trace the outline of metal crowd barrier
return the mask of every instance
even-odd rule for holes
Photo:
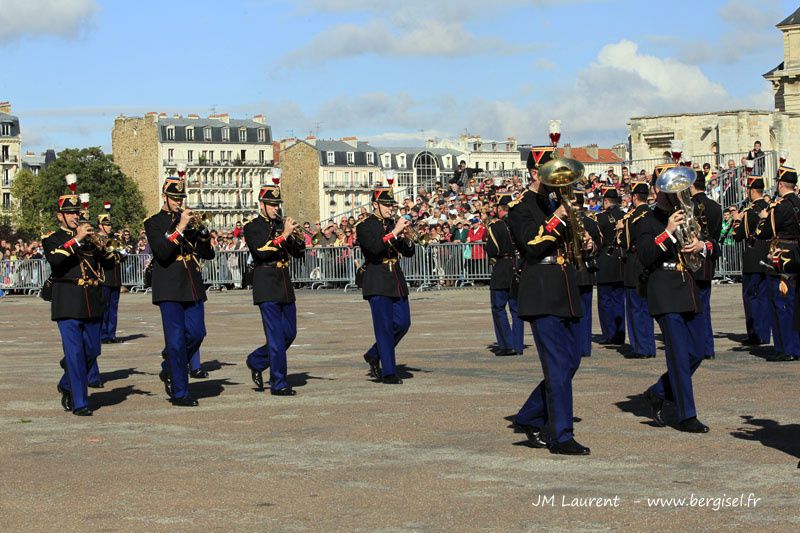
[[[0,288],[4,291],[15,291],[27,294],[34,294],[38,293],[44,282],[50,275],[50,267],[46,260],[42,259],[24,259],[20,260],[6,260],[0,261]]]
[[[414,256],[401,258],[400,263],[408,283],[418,291],[451,287],[462,287],[490,280],[492,267],[485,251],[485,243],[440,243],[425,246],[417,245]],[[308,248],[302,258],[292,258],[290,266],[293,281],[296,285],[312,289],[327,288],[342,288],[346,291],[354,287],[356,270],[365,261],[359,247]],[[36,294],[50,274],[50,268],[45,259],[13,260],[0,261],[0,290]],[[203,280],[211,289],[244,288],[244,274],[251,259],[248,250],[217,252],[215,259],[203,263]],[[150,255],[129,254],[123,260],[121,266],[122,284],[132,292],[145,292],[144,273],[151,259]],[[743,243],[723,244],[721,257],[717,266],[717,278],[724,280],[736,280],[740,279],[744,247]]]

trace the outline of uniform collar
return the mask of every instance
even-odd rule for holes
[[[69,229],[62,226],[61,229],[63,231],[69,236],[74,236],[74,231]]]

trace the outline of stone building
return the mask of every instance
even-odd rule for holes
[[[458,159],[466,162],[467,167],[483,170],[489,172],[525,168],[524,164],[520,165],[517,141],[513,136],[503,140],[482,139],[479,135],[464,134],[457,139],[433,139],[427,141],[426,147],[430,149],[444,149],[461,154]]]
[[[385,184],[386,171],[391,170],[395,172],[395,193],[398,200],[414,192],[418,186],[431,187],[437,180],[446,181],[452,176],[460,154],[453,150],[438,148],[385,148],[375,147],[354,137],[346,137],[339,140],[320,140],[310,137],[304,140],[290,139],[281,143],[281,166],[283,173],[282,189],[285,199],[284,208],[289,215],[304,221],[324,220],[354,214],[362,207],[370,207],[371,190],[379,183]]]
[[[270,180],[273,163],[273,149],[271,129],[260,114],[248,120],[232,119],[226,114],[217,114],[204,118],[194,115],[169,117],[164,113],[149,113],[143,117],[117,117],[112,132],[112,148],[115,163],[129,176],[135,180],[143,194],[148,213],[156,212],[161,203],[161,186],[165,177],[176,174],[179,165],[186,165],[187,203],[191,208],[209,215],[215,228],[229,228],[257,213],[257,197],[260,186]]]
[[[11,191],[11,186],[16,175],[20,168],[21,137],[20,126],[18,117],[11,114],[11,104],[7,102],[0,102],[0,214],[8,214],[13,206],[13,201]]]
[[[633,160],[664,159],[668,156],[670,141],[674,139],[684,142],[684,154],[695,159],[701,158],[715,162],[722,167],[731,159],[738,165],[741,159],[753,146],[754,141],[760,141],[765,152],[788,151],[788,164],[800,165],[800,8],[776,26],[783,33],[784,53],[783,62],[762,76],[771,83],[774,96],[774,110],[755,110],[749,109],[704,113],[691,113],[631,118],[628,126],[630,155]],[[774,156],[768,161],[767,180],[774,174]]]
[[[29,170],[33,175],[38,175],[40,171],[44,169],[56,159],[56,155],[55,150],[49,148],[46,152],[39,154],[29,151],[21,156],[21,165],[22,169]]]

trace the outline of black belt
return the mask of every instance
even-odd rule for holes
[[[58,283],[63,283],[74,284],[80,286],[100,286],[100,280],[95,278],[86,279],[80,278],[73,278],[75,279],[67,278],[60,278],[56,279],[53,279],[53,282]]]

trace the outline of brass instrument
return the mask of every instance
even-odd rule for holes
[[[190,220],[188,224],[186,229],[201,232],[210,228],[211,222],[211,218],[207,213],[203,213],[193,212]],[[185,209],[179,209],[178,213],[181,214]]]
[[[569,231],[569,242],[567,246],[567,261],[577,267],[581,267],[585,264],[583,254],[584,248],[584,236],[585,230],[579,212],[573,205],[575,199],[572,188],[574,184],[582,180],[584,175],[584,165],[577,160],[558,156],[542,165],[538,173],[538,178],[545,186],[556,191],[560,201],[567,213],[567,224]]]
[[[675,238],[681,248],[690,244],[692,240],[699,237],[701,228],[695,216],[689,189],[696,179],[696,174],[694,170],[688,167],[679,166],[670,168],[663,172],[656,182],[657,188],[666,193],[675,195],[679,203],[676,210],[683,210],[685,214],[685,220],[676,230]],[[702,267],[703,261],[702,255],[698,253],[686,254],[679,252],[679,258],[684,267],[693,272],[698,270]]]

